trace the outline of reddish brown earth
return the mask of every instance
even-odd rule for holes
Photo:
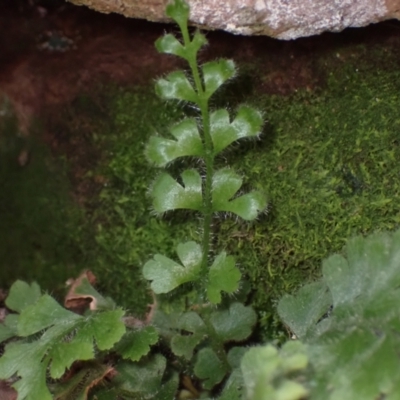
[[[154,48],[154,41],[167,30],[177,31],[174,27],[126,18],[116,15],[105,15],[58,0],[45,1],[31,0],[3,0],[0,4],[0,96],[5,95],[11,102],[17,114],[21,131],[27,134],[32,118],[39,116],[46,122],[49,113],[55,113],[73,100],[79,93],[88,92],[102,83],[111,83],[124,86],[147,83],[180,63],[176,59],[159,55]],[[340,34],[329,34],[287,42],[278,41],[265,37],[249,37],[235,36],[221,32],[207,33],[211,45],[201,55],[201,61],[218,56],[229,57],[243,64],[252,64],[257,78],[257,89],[267,93],[288,94],[300,88],[311,90],[325,83],[325,73],[320,61],[325,55],[334,51],[344,51],[352,45],[361,43],[367,46],[378,43],[384,46],[399,46],[400,36],[399,24],[391,21],[379,25],[358,30],[349,30]],[[74,42],[65,52],[52,52],[38,48],[48,33],[56,31]],[[77,174],[83,174],[87,157],[86,151],[76,151],[83,143],[80,137],[70,139],[71,147],[64,149],[74,162]],[[4,383],[0,381],[0,399],[14,400],[15,396]],[[56,148],[60,144],[55,131],[45,126],[47,140]],[[81,188],[87,192],[91,188]]]
[[[17,113],[22,131],[26,132],[33,116],[45,113],[47,109],[70,102],[82,91],[87,91],[100,82],[112,82],[118,85],[144,84],[177,64],[176,59],[159,55],[154,48],[154,40],[167,30],[175,30],[171,26],[130,19],[117,15],[105,15],[58,0],[3,0],[0,5],[0,91],[10,99]],[[325,52],[359,42],[383,41],[387,43],[400,33],[399,26],[391,22],[374,27],[358,30],[351,30],[341,34],[329,34],[287,42],[279,41],[265,37],[243,37],[220,32],[210,32],[208,36],[211,46],[201,54],[203,59],[216,56],[228,56],[240,62],[255,63],[262,80],[259,86],[263,91],[287,94],[299,88],[312,89],[324,81],[324,77],[316,63]],[[38,49],[39,42],[47,32],[59,32],[74,42],[73,49],[63,52],[52,52]]]

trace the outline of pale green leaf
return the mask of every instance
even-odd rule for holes
[[[16,330],[11,329],[5,325],[4,324],[0,324],[0,343],[16,335]]]
[[[188,312],[181,315],[177,321],[176,328],[184,332],[184,334],[177,334],[172,337],[171,342],[171,349],[175,355],[184,357],[189,360],[192,358],[194,349],[207,335],[207,329],[201,317],[196,312]]]
[[[128,333],[124,335],[122,339],[115,347],[115,351],[122,355],[123,359],[129,359],[132,361],[138,361],[144,356],[148,354],[151,346],[157,343],[158,339],[158,335],[154,327],[149,326],[142,329],[128,331]]]
[[[87,317],[75,336],[76,340],[91,341],[94,339],[99,350],[106,350],[112,348],[121,338],[126,333],[126,328],[122,320],[122,318],[125,313],[122,309],[116,309],[111,311],[97,312],[93,316]]]
[[[237,192],[240,188],[242,184],[243,180],[241,176],[237,174],[234,170],[227,168],[216,171],[213,177],[212,191],[213,203],[214,208],[218,209],[224,207],[226,202],[232,198]]]
[[[113,386],[117,388],[119,394],[124,393],[124,399],[134,399],[169,400],[174,399],[177,392],[180,379],[179,374],[171,369],[168,372],[168,380],[163,379],[166,366],[166,360],[160,353],[153,356],[145,357],[141,361],[133,363],[124,361],[117,364],[116,369],[118,373],[112,381]],[[112,400],[117,399],[114,396]]]
[[[172,375],[168,381],[162,384],[158,392],[152,398],[152,400],[168,400],[175,399],[177,394],[180,381],[180,377],[178,372],[174,371],[171,375]]]
[[[155,90],[158,96],[164,99],[173,99],[189,101],[194,103],[198,103],[198,96],[194,89],[192,85],[187,78],[183,71],[176,71],[169,74],[164,78],[159,79],[156,83]]]
[[[84,318],[63,308],[55,299],[48,295],[43,295],[35,304],[25,307],[22,312],[18,321],[18,334],[23,337],[31,335],[51,326],[60,323],[72,323]]]
[[[216,384],[220,383],[227,373],[228,372],[227,368],[212,349],[207,347],[200,350],[197,355],[196,361],[194,367],[194,372],[197,377],[203,380],[203,386],[205,389],[209,389],[213,388]]]
[[[299,400],[305,398],[308,393],[307,389],[295,379],[299,376],[292,373],[296,371],[300,374],[307,366],[308,361],[305,348],[301,342],[297,341],[295,342],[287,342],[280,351],[271,345],[255,347],[251,348],[242,358],[241,367],[247,394],[246,398],[254,400],[264,400],[268,399],[285,400]]]
[[[233,369],[238,368],[240,368],[241,362],[242,359],[244,355],[248,350],[248,348],[243,346],[235,346],[230,349],[227,355],[227,358],[230,365]]]
[[[240,400],[244,399],[243,394],[243,379],[242,374],[240,368],[235,368],[231,373],[225,384],[223,390],[217,400]],[[241,349],[245,349],[244,347]]]
[[[231,212],[246,220],[252,220],[256,218],[260,212],[266,208],[267,204],[267,200],[263,193],[256,191],[254,191],[232,199],[242,185],[242,178],[232,170],[227,168],[216,171],[213,177],[212,186],[213,211],[218,211]]]
[[[172,54],[180,57],[185,58],[185,49],[184,47],[178,39],[172,34],[167,34],[162,37],[156,40],[155,45],[156,49],[161,53]]]
[[[177,140],[172,140],[155,136],[151,137],[146,149],[146,154],[150,161],[156,165],[161,167],[180,157],[187,156],[193,156],[200,157],[204,156],[204,147],[198,131],[197,123],[194,119],[190,118],[182,121],[171,129],[171,133],[175,138]]]
[[[206,327],[201,317],[195,312],[190,311],[192,312],[187,312],[182,314],[179,318],[180,319],[176,322],[176,326],[178,329],[193,333],[198,332],[202,334],[205,332]]]
[[[167,173],[161,174],[155,182],[152,188],[153,205],[155,210],[160,213],[177,209],[183,209],[202,210],[202,181],[199,174],[196,170],[192,169],[190,170],[185,170],[182,175],[183,186],[181,185]]]
[[[241,341],[249,337],[257,320],[257,316],[254,310],[249,306],[245,306],[241,303],[232,303],[228,310],[216,311],[211,314],[210,320],[218,336],[224,341]]]
[[[161,354],[155,354],[155,355],[143,358],[141,361],[133,363],[124,361],[120,362],[115,366],[118,373],[113,380],[113,385],[129,393],[136,394],[136,397],[140,398],[140,394],[142,394],[144,398],[153,398],[148,395],[157,393],[160,389],[163,376],[166,366],[166,360]]]
[[[34,303],[38,300],[41,295],[40,286],[35,282],[31,284],[18,280],[11,286],[8,296],[5,301],[6,306],[10,309],[17,312],[21,312],[25,307]]]
[[[207,98],[210,98],[214,92],[228,80],[234,77],[236,70],[234,62],[231,60],[222,59],[215,61],[211,61],[204,64],[202,68],[204,84],[205,84],[205,94]]]
[[[397,288],[400,284],[400,231],[392,236],[386,233],[374,234],[367,238],[357,237],[350,239],[346,246],[347,258],[338,255],[334,255],[328,258],[323,264],[323,272],[324,278],[333,296],[334,306],[341,304],[350,302],[361,296],[366,299],[372,299],[376,294]]]
[[[167,293],[184,283],[196,280],[200,270],[202,258],[202,253],[201,246],[193,241],[179,244],[177,248],[177,253],[182,265],[164,256],[157,254],[143,266],[143,276],[148,280],[152,280],[151,287],[155,293]]]
[[[205,35],[204,35],[198,30],[196,30],[194,34],[190,43],[186,47],[185,45],[186,53],[186,60],[195,60],[197,56],[197,54],[201,47],[205,46],[208,42]]]
[[[237,215],[243,219],[248,221],[253,220],[266,208],[268,203],[266,197],[263,192],[257,191],[252,191],[252,192],[242,195],[239,197],[229,201],[227,201],[223,204],[219,203],[218,207],[215,208],[215,211],[222,211],[231,212]]]
[[[72,363],[78,359],[83,361],[84,360],[89,360],[94,358],[94,354],[93,345],[92,341],[76,341],[69,342],[67,341],[58,343],[57,345],[52,348],[51,353],[52,361],[50,367],[50,376],[54,379],[58,379],[64,374],[65,370],[71,367]]]
[[[400,368],[396,349],[400,349],[400,341],[397,337],[386,330],[384,326],[376,326],[374,330],[350,327],[334,336],[330,334],[325,336],[315,347],[309,347],[310,358],[316,373],[315,380],[316,384],[313,390],[316,400],[328,398],[334,400],[350,400],[358,398],[367,399],[378,399],[382,393],[390,393],[394,385],[398,380],[400,375]]]
[[[193,352],[196,346],[202,341],[203,337],[199,334],[193,334],[191,335],[175,335],[171,340],[171,349],[174,354],[179,357],[183,357],[188,360],[191,360],[193,356]]]
[[[54,300],[49,295],[44,295],[33,305],[24,308],[18,320],[18,331],[20,335],[30,336],[35,333],[36,337],[28,342],[14,342],[6,346],[4,354],[0,359],[0,379],[8,379],[14,375],[20,379],[13,385],[18,392],[20,400],[52,399],[46,385],[46,378],[48,369],[52,378],[60,378],[74,361],[94,358],[94,344],[100,350],[110,349],[115,343],[120,340],[125,331],[125,326],[121,319],[124,313],[122,310],[90,313],[86,318],[65,310]]]
[[[287,379],[282,381],[281,385],[275,390],[275,396],[276,400],[302,400],[308,395],[308,390],[300,383],[296,382]]]
[[[189,16],[190,8],[187,2],[183,0],[174,0],[166,5],[166,15],[171,18],[180,26],[181,30],[187,25],[187,20],[188,22]]]
[[[257,137],[260,133],[263,123],[262,113],[248,106],[242,105],[239,109],[237,115],[231,124],[228,111],[221,109],[212,113],[210,117],[211,133],[214,149],[214,154],[218,154],[232,143],[242,138],[246,138]]]
[[[325,283],[321,282],[316,282],[304,286],[294,295],[285,295],[279,302],[277,310],[284,322],[297,337],[301,339],[305,336],[310,329],[314,329],[318,321],[328,312],[329,308],[332,304],[332,297]]]
[[[290,340],[284,344],[280,350],[280,355],[282,359],[282,364],[281,362],[282,370],[286,373],[291,373],[295,371],[299,371],[305,369],[308,364],[308,358],[306,352],[306,347],[300,341],[296,340]]]
[[[181,57],[188,61],[195,60],[197,53],[201,47],[208,43],[205,36],[197,30],[194,35],[192,39],[189,43],[184,46],[174,35],[170,34],[165,35],[161,38],[156,41],[155,45],[158,51],[162,53],[171,54]]]
[[[42,346],[35,346],[30,343],[17,342],[8,344],[5,348],[5,352],[0,359],[0,379],[8,379],[15,374],[21,377],[13,386],[18,392],[18,400],[36,400],[40,398],[42,400],[52,400],[52,397],[46,385],[46,374],[47,364],[41,362],[47,350]]]
[[[284,298],[278,308],[286,323],[302,334],[307,345],[307,352],[314,371],[311,397],[316,400],[351,400],[360,398],[373,400],[381,397],[390,398],[394,392],[400,376],[400,367],[396,349],[400,349],[400,313],[399,309],[400,297],[400,230],[393,234],[377,233],[364,238],[360,236],[349,240],[342,255],[330,256],[323,264],[323,277],[321,282],[306,286],[294,296]],[[333,308],[324,312],[326,305],[332,302]],[[327,294],[333,298],[330,302]]]
[[[209,282],[207,288],[207,296],[211,303],[218,304],[221,300],[221,292],[223,291],[230,294],[234,292],[238,289],[241,276],[239,269],[235,265],[235,259],[231,256],[227,256],[226,252],[221,252],[215,259],[209,270]]]
[[[12,337],[17,335],[18,330],[17,330],[19,315],[15,314],[8,314],[4,320],[3,323],[0,323],[0,343]]]

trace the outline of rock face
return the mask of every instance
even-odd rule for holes
[[[359,27],[384,20],[400,18],[400,0],[188,0],[191,7],[191,23],[204,29],[220,29],[237,34],[250,35],[265,35],[286,40],[318,34],[327,31],[340,31],[348,27]],[[167,0],[68,0],[77,5],[85,5],[95,10],[106,13],[114,12],[129,17],[146,19],[152,21],[167,22],[164,11]]]

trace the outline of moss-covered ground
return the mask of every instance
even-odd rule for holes
[[[266,123],[261,140],[234,147],[220,159],[219,163],[233,165],[244,174],[247,186],[264,190],[270,198],[269,214],[250,224],[224,219],[214,223],[215,247],[226,249],[235,255],[242,270],[252,284],[251,301],[260,314],[260,334],[265,339],[285,334],[275,316],[274,303],[279,296],[318,276],[322,260],[331,253],[340,251],[346,239],[353,234],[395,229],[400,223],[399,201],[400,185],[400,123],[399,110],[400,76],[397,50],[356,46],[318,58],[318,67],[325,78],[320,88],[300,91],[288,96],[262,94],[256,90],[263,78],[255,66],[243,65],[243,76],[216,99],[216,104],[228,101],[233,111],[238,100],[254,104],[265,113]],[[197,237],[198,220],[186,213],[176,213],[161,221],[152,215],[147,189],[158,172],[149,166],[143,154],[145,143],[152,132],[166,133],[168,126],[181,117],[184,110],[177,105],[166,104],[155,98],[152,87],[127,89],[103,88],[104,96],[85,96],[85,102],[71,103],[69,116],[61,123],[67,133],[77,128],[92,132],[90,144],[102,153],[101,161],[87,169],[85,180],[101,176],[102,189],[87,198],[85,219],[69,199],[65,173],[61,164],[55,169],[45,156],[32,159],[31,165],[23,169],[13,163],[15,150],[2,150],[1,191],[2,224],[2,272],[5,283],[16,278],[36,279],[47,287],[59,284],[82,268],[89,268],[97,275],[101,290],[129,309],[142,313],[148,298],[148,287],[141,277],[141,266],[155,251],[171,256],[178,241]],[[93,111],[100,100],[102,104],[104,124],[98,124],[99,114]],[[8,133],[13,129],[2,126]]]
[[[16,121],[7,105],[3,103],[0,121],[0,275],[1,288],[6,289],[15,279],[38,280],[46,289],[56,292],[63,287],[65,280],[83,268],[84,261],[78,239],[82,233],[83,210],[79,209],[72,201],[70,194],[70,185],[67,178],[65,161],[53,159],[49,150],[40,140],[24,137],[19,134]],[[24,157],[27,163],[23,167],[18,160],[20,156]],[[35,126],[34,131],[40,131],[40,126]]]

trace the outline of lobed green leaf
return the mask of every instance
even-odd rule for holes
[[[156,212],[161,213],[177,209],[181,209],[202,210],[202,181],[199,173],[193,169],[189,170],[186,170],[181,174],[183,185],[181,185],[167,173],[161,174],[154,183],[152,188],[153,206]]]
[[[15,311],[20,313],[24,308],[36,302],[40,298],[41,294],[39,285],[35,282],[29,284],[23,281],[17,280],[11,287],[8,295],[5,301],[6,306],[11,310]]]
[[[224,291],[229,294],[234,292],[238,289],[241,276],[239,269],[235,265],[234,257],[230,256],[227,256],[226,252],[221,252],[215,259],[209,270],[209,280],[207,288],[207,295],[210,302],[216,304],[221,303],[221,292]]]
[[[185,48],[179,40],[172,34],[167,34],[162,37],[156,40],[155,45],[156,49],[161,53],[172,54],[180,57],[185,58]]]
[[[146,148],[146,155],[150,161],[159,167],[162,167],[180,157],[189,156],[204,157],[204,147],[198,131],[197,123],[193,118],[188,118],[176,125],[171,129],[171,133],[176,140],[165,139],[165,138],[154,136],[151,137]]]
[[[116,343],[115,350],[125,359],[129,359],[132,361],[138,361],[144,356],[148,354],[150,350],[150,346],[156,344],[158,340],[158,336],[157,332],[153,326],[147,326],[142,329],[132,330],[128,331],[123,337],[120,342]]]
[[[196,312],[187,312],[180,316],[177,323],[176,328],[182,331],[185,334],[177,334],[172,337],[171,342],[171,349],[175,355],[186,358],[188,360],[192,359],[194,348],[207,336],[207,329],[201,317]]]
[[[151,394],[155,394],[160,388],[163,376],[166,366],[166,359],[160,354],[156,354],[149,357],[144,358],[139,362],[131,363],[133,362],[121,361],[115,366],[118,373],[113,380],[113,384],[120,389],[122,389],[128,392],[136,394],[137,397],[140,398],[140,394],[148,396]]]
[[[4,323],[0,323],[0,343],[7,340],[12,337],[18,335],[17,331],[19,315],[15,314],[8,314],[5,318],[3,322]]]
[[[307,285],[306,285],[297,292],[296,296],[290,295],[285,295],[279,302],[277,310],[284,323],[289,326],[290,330],[300,339],[304,338],[306,334],[314,329],[316,325],[327,312],[332,304],[332,296],[324,282],[317,282]]]
[[[227,368],[218,357],[217,355],[211,348],[207,347],[202,349],[198,352],[196,361],[194,367],[194,372],[197,377],[204,380],[203,383],[203,387],[206,389],[212,389],[216,384],[220,383],[227,373],[228,369]]]
[[[295,380],[296,377],[293,372],[305,370],[308,362],[304,347],[301,342],[287,342],[279,352],[273,345],[251,348],[244,356],[241,363],[241,368],[246,389],[246,398],[254,400],[274,399],[297,400],[303,399],[308,393],[307,389],[301,384]],[[290,379],[286,376],[291,372]]]
[[[400,313],[398,305],[400,301],[400,230],[393,234],[377,233],[365,238],[360,236],[350,239],[346,246],[346,255],[333,255],[323,262],[323,277],[321,282],[307,285],[300,290],[296,295],[283,297],[277,309],[290,327],[301,336],[308,345],[307,349],[314,371],[312,393],[312,399],[349,400],[356,398],[373,399],[381,397],[393,398],[400,373],[400,367],[395,349],[400,349],[400,339],[397,333],[400,329]],[[330,302],[334,307],[326,313],[326,307]]]
[[[249,306],[245,306],[241,303],[232,303],[228,310],[215,311],[211,315],[210,320],[218,336],[224,341],[242,341],[249,337],[257,320],[257,316],[254,310]]]
[[[20,378],[13,386],[18,392],[19,400],[53,399],[46,385],[47,370],[51,378],[59,379],[76,360],[88,360],[94,358],[94,340],[99,350],[108,350],[125,334],[125,326],[121,319],[125,312],[118,309],[110,311],[92,313],[86,317],[78,315],[64,309],[53,299],[47,295],[42,295],[33,305],[21,307],[22,311],[18,318],[14,318],[10,323],[22,338],[30,335],[30,341],[26,342],[22,340],[8,344],[3,355],[0,359],[0,379],[8,379],[15,375]],[[35,333],[38,338],[31,338]]]
[[[264,194],[258,191],[254,191],[249,193],[232,199],[242,185],[242,178],[230,169],[226,168],[218,171],[213,175],[212,190],[213,211],[219,212],[217,211],[231,212],[246,220],[252,220],[256,218],[260,212],[266,208],[267,204],[267,200]]]
[[[196,92],[191,84],[187,78],[184,72],[180,71],[176,71],[167,75],[167,77],[159,79],[156,83],[155,90],[158,96],[164,99],[174,99],[188,101],[195,103],[198,103],[198,96]]]
[[[228,378],[220,395],[217,400],[239,400],[243,399],[243,379],[241,371],[238,367],[231,372]]]
[[[187,360],[191,360],[193,356],[193,352],[196,346],[202,341],[203,337],[197,333],[192,335],[175,335],[171,340],[171,349],[174,354],[179,357],[183,357]]]
[[[241,105],[235,118],[231,124],[228,112],[223,109],[213,112],[210,116],[211,135],[213,143],[215,156],[234,142],[242,138],[246,138],[257,137],[260,133],[263,123],[262,113],[249,106]]]
[[[24,337],[31,335],[56,324],[73,324],[83,318],[79,315],[67,310],[60,305],[55,299],[48,295],[42,295],[37,302],[24,308],[21,313],[18,322],[18,335]]]
[[[236,68],[234,63],[232,60],[220,59],[222,60],[213,61],[205,63],[202,68],[204,84],[205,88],[205,95],[207,99],[211,97],[219,87],[220,87],[228,80],[234,77],[236,73]]]
[[[122,309],[116,309],[114,310],[95,313],[91,316],[85,318],[82,326],[77,332],[75,336],[75,340],[90,341],[95,340],[98,349],[102,351],[112,348],[115,343],[119,341],[126,331],[125,325],[122,321],[122,318],[125,313]]]
[[[184,283],[196,280],[200,271],[202,258],[202,253],[201,246],[191,240],[190,242],[182,243],[177,246],[177,253],[182,265],[164,256],[157,254],[143,266],[143,274],[146,280],[152,280],[151,287],[156,294],[167,293]]]
[[[7,345],[4,353],[0,359],[0,379],[8,379],[15,374],[23,378],[12,385],[18,392],[18,400],[36,400],[39,398],[43,400],[53,400],[46,384],[46,364],[41,362],[46,352],[46,348],[42,346],[34,346],[30,343],[14,342]]]
[[[191,41],[184,46],[173,34],[168,34],[157,40],[155,44],[158,51],[162,53],[171,54],[178,56],[183,58],[189,62],[196,59],[197,53],[201,47],[207,44],[207,39],[201,32],[197,30],[194,35]]]
[[[174,20],[180,26],[181,30],[181,31],[185,30],[189,16],[190,8],[186,1],[182,0],[174,0],[166,6],[166,15]]]

